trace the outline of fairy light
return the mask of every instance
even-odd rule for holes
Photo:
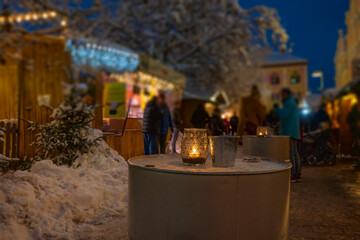
[[[18,23],[22,22],[22,18],[23,17],[20,16],[16,17],[16,22],[20,22]]]
[[[57,15],[55,11],[51,11],[53,12],[50,12],[50,16],[55,17]]]
[[[31,19],[30,15],[28,14],[25,16],[25,20],[28,21]]]
[[[33,16],[32,16],[34,20],[38,20],[38,15],[37,14],[33,14]]]
[[[80,44],[76,41],[68,39],[66,44],[66,48],[71,54],[73,60],[76,65],[90,65],[91,67],[98,68],[96,67],[106,68],[110,70],[119,71],[134,71],[138,67],[139,63],[139,55],[129,50],[123,50],[120,54],[113,51],[114,48],[111,48],[107,46],[104,46],[82,42]]]
[[[48,18],[48,14],[45,12],[46,13],[42,13],[44,14],[42,15],[44,19],[47,19]]]
[[[60,22],[61,26],[65,27],[66,25],[67,27],[67,23],[66,19],[61,20],[61,24]]]

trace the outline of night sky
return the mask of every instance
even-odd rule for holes
[[[334,87],[335,68],[333,59],[336,51],[336,44],[338,37],[338,29],[345,29],[345,14],[348,10],[350,0],[239,0],[240,5],[246,9],[258,5],[263,5],[277,9],[281,18],[281,22],[287,31],[290,37],[289,43],[294,43],[293,50],[294,55],[307,59],[309,64],[308,70],[309,74],[309,89],[315,92],[319,85],[319,78],[311,78],[311,74],[314,70],[318,70],[323,66],[325,82],[325,88],[329,88]]]

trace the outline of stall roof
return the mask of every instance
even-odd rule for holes
[[[198,99],[200,100],[219,103],[220,105],[224,105],[226,106],[230,104],[230,102],[227,95],[224,91],[220,90],[216,90],[208,88],[199,88],[197,89],[188,89],[183,92],[183,99]]]
[[[264,62],[262,66],[267,67],[265,66],[284,65],[303,64],[307,64],[308,61],[307,60],[296,56],[290,53],[286,52],[287,53],[274,52],[265,55]]]
[[[142,53],[139,54],[140,58],[140,64],[138,69],[143,72],[156,76],[160,78],[168,81],[182,88],[186,87],[186,76],[170,68],[164,64]]]

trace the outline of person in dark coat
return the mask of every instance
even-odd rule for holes
[[[158,141],[158,139],[159,123],[161,119],[162,121],[163,115],[158,105],[158,101],[157,97],[153,97],[149,102],[147,102],[144,112],[143,121],[143,125],[144,147],[144,151],[145,155],[159,154]]]
[[[163,114],[163,116],[159,124],[159,140],[160,150],[160,154],[165,154],[167,142],[167,138],[169,129],[169,127],[173,133],[173,123],[171,117],[170,111],[165,101],[165,96],[162,92],[158,97],[159,101],[158,100],[160,109]]]
[[[179,101],[178,100],[175,104],[175,108],[173,111],[173,117],[174,129],[172,137],[171,146],[171,153],[176,153],[176,142],[177,140],[182,127],[181,110],[181,102]]]
[[[205,128],[206,126],[209,122],[209,115],[206,111],[203,103],[199,103],[197,108],[193,113],[191,118],[191,122],[194,126],[196,128]]]
[[[230,123],[231,133],[232,135],[236,135],[239,123],[239,118],[236,114],[236,113],[235,111],[233,115],[230,119],[230,121],[229,125]]]
[[[220,136],[224,134],[225,128],[223,120],[221,118],[221,113],[219,109],[220,108],[216,108],[213,113],[211,118],[210,123],[211,135],[214,136]]]

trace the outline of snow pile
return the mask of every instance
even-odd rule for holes
[[[0,235],[2,240],[31,239],[126,239],[127,225],[127,163],[114,150],[110,149],[104,141],[99,141],[99,146],[91,148],[90,153],[80,156],[74,165],[79,167],[70,168],[66,166],[57,166],[49,160],[40,161],[34,164],[30,171],[18,171],[0,176]]]

